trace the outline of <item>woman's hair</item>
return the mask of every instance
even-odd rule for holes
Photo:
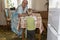
[[[22,3],[24,3],[28,4],[28,1],[27,0],[23,0]]]

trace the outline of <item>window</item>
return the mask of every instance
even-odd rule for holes
[[[9,8],[13,7],[17,8],[17,6],[21,4],[23,0],[5,0],[5,8]],[[32,8],[32,0],[27,0],[28,2],[28,8]]]
[[[17,0],[5,0],[5,8],[7,8],[16,7],[17,9]]]
[[[32,0],[28,0],[28,8],[32,8]]]
[[[49,8],[60,8],[60,0],[49,0]]]
[[[49,0],[49,8],[55,8],[56,6],[57,0]]]
[[[60,7],[60,0],[58,0],[57,5],[59,9]]]

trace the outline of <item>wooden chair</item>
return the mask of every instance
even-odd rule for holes
[[[7,21],[6,29],[9,30],[10,30],[11,23],[11,19],[10,19],[8,10],[10,10],[6,8],[5,11],[6,23]],[[8,26],[8,27],[7,28],[7,26]]]
[[[40,31],[37,27],[36,29],[36,33],[35,37],[36,35],[36,40],[41,40],[41,36]]]

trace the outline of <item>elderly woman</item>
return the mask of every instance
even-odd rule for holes
[[[17,29],[18,24],[18,20],[21,16],[26,15],[27,9],[28,11],[28,5],[27,7],[28,1],[27,0],[23,0],[21,6],[20,4],[17,8],[17,11],[12,15],[11,26],[12,31],[16,33],[18,38],[19,37],[22,35],[22,30],[24,29],[20,28]],[[19,25],[20,25],[20,24],[19,23]]]

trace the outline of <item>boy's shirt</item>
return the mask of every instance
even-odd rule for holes
[[[36,28],[36,20],[37,20],[35,16],[28,16],[25,18],[26,22],[26,26],[27,30],[35,30]]]

